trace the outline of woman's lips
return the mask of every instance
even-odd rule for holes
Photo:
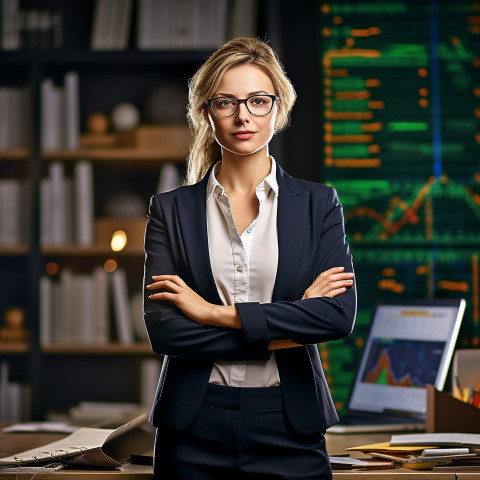
[[[251,131],[240,131],[233,133],[233,136],[238,139],[245,140],[247,140],[251,138],[255,135],[255,132]]]

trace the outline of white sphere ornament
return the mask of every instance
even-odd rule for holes
[[[112,124],[115,130],[121,131],[134,129],[139,123],[140,119],[140,115],[139,111],[136,106],[130,103],[125,102],[119,104],[114,108],[112,112],[111,117]]]

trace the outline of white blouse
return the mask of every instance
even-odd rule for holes
[[[219,296],[224,305],[232,305],[236,303],[251,302],[271,303],[278,262],[277,210],[279,189],[276,177],[276,163],[271,156],[271,173],[257,186],[256,193],[259,203],[259,214],[240,236],[236,227],[229,199],[215,175],[218,171],[219,163],[211,172],[207,186],[206,213],[210,261]],[[252,387],[266,387],[279,385],[280,381],[273,351],[268,361],[236,361],[232,362],[220,361],[214,363],[209,383],[231,386]]]

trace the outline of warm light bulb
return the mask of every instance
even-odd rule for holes
[[[125,232],[121,230],[120,230],[113,232],[111,243],[111,249],[116,252],[118,252],[124,249],[127,243],[127,236]]]

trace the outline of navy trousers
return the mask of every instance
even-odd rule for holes
[[[324,434],[301,435],[293,431],[284,415],[280,387],[258,388],[245,388],[229,387],[210,384],[197,417],[187,429],[179,431],[168,429],[157,429],[154,456],[154,480],[241,480],[245,479],[278,480],[282,479],[299,480],[326,480],[332,478],[331,468],[325,446]]]

